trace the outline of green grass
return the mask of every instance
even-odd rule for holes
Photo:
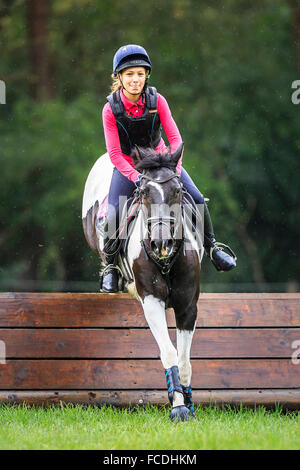
[[[300,411],[284,412],[279,408],[270,412],[261,406],[255,410],[246,408],[232,409],[228,407],[222,409],[213,406],[205,408],[196,406],[197,421],[174,424],[168,420],[170,408],[159,408],[152,406],[140,407],[129,409],[119,409],[111,407],[86,407],[78,405],[66,405],[59,407],[36,408],[25,405],[14,406],[10,405],[0,405],[0,449],[73,449],[118,450],[130,449],[169,450],[224,449],[300,449]]]

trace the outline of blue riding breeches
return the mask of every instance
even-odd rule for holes
[[[108,206],[107,219],[108,223],[114,223],[118,224],[119,215],[120,207],[120,196],[123,196],[124,200],[132,195],[137,186],[134,183],[128,179],[115,167],[113,172],[108,198]],[[193,198],[196,204],[204,204],[204,198],[196,186],[193,181],[184,168],[182,168],[180,178],[181,182],[186,190]]]

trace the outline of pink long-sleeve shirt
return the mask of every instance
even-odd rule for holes
[[[125,177],[134,182],[138,179],[139,172],[134,169],[132,158],[128,155],[122,153],[117,126],[116,119],[108,102],[103,106],[102,117],[107,151],[113,164]],[[176,124],[173,118],[166,99],[157,92],[157,109],[161,123],[166,134],[171,148],[171,152],[175,151],[181,143],[182,139]],[[126,98],[121,88],[120,95],[126,112],[131,116],[139,117],[143,114],[145,105],[142,101],[142,95],[136,104]],[[165,154],[168,150],[162,137],[154,152]],[[180,175],[181,169],[181,157],[177,165],[177,171]]]

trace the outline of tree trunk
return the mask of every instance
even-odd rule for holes
[[[293,26],[294,44],[295,42],[296,50],[297,70],[300,78],[300,5],[298,0],[288,0],[291,10],[291,14]]]
[[[51,75],[50,61],[48,49],[48,25],[50,13],[51,0],[27,0],[27,21],[29,45],[30,57],[32,73],[33,77],[32,81],[33,87],[33,96],[38,101],[51,100],[54,96],[54,84]]]
[[[248,232],[247,227],[257,205],[257,199],[252,196],[249,196],[247,202],[247,208],[243,214],[241,214],[239,221],[236,223],[237,231],[239,235],[240,239],[244,246],[245,250],[248,254],[249,260],[250,265],[252,266],[254,282],[259,286],[262,286],[266,281],[264,275],[262,263],[259,256],[257,245]]]

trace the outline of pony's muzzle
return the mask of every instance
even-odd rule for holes
[[[171,239],[153,239],[155,240],[151,240],[150,245],[152,251],[157,257],[161,258],[165,258],[169,257],[172,253],[173,249],[173,240]]]

